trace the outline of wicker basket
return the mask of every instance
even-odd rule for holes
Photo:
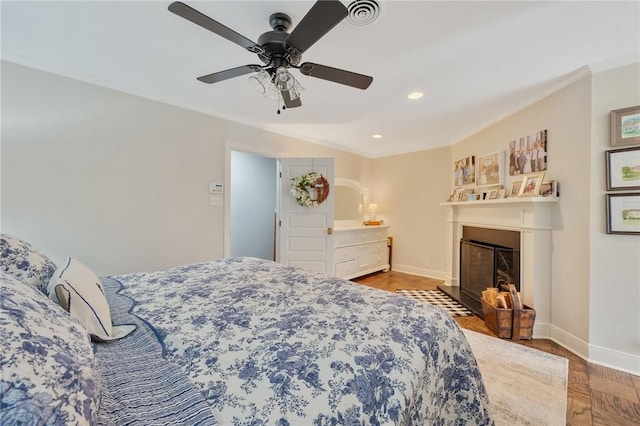
[[[510,284],[508,285],[512,303],[513,309],[496,308],[485,300],[481,300],[485,322],[488,328],[496,334],[500,338],[509,338],[514,340],[523,339],[531,339],[533,334],[533,328],[536,314],[535,310],[521,303],[519,296],[514,285]]]

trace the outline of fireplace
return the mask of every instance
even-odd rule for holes
[[[459,243],[459,291],[456,299],[478,315],[482,315],[481,300],[481,294],[486,288],[495,287],[502,290],[501,285],[514,284],[520,292],[520,231],[515,231],[469,226],[463,226]]]
[[[519,292],[519,250],[511,248],[480,241],[461,239],[460,244],[460,292],[480,302],[482,291],[490,287],[496,287],[502,291],[507,284],[514,284]]]
[[[527,197],[467,202],[448,202],[440,204],[447,208],[447,269],[442,277],[445,282],[437,288],[466,305],[477,304],[475,300],[460,291],[460,243],[461,239],[477,241],[510,248],[519,251],[519,256],[514,256],[514,261],[518,261],[519,272],[513,275],[519,279],[519,284],[522,302],[536,310],[536,320],[534,328],[534,337],[551,337],[550,315],[551,305],[551,264],[553,248],[552,240],[553,218],[561,216],[557,213],[559,197]],[[514,232],[517,243],[513,245],[502,240],[498,241],[468,234],[470,228],[497,230]],[[482,309],[479,305],[477,309],[470,309],[482,317]]]

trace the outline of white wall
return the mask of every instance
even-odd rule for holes
[[[50,255],[58,263],[66,256],[77,257],[101,275],[163,269],[177,265],[223,257],[224,212],[222,207],[209,206],[208,182],[225,182],[226,143],[231,141],[279,156],[335,157],[336,176],[359,178],[362,158],[358,156],[168,105],[2,61],[2,152],[1,165],[2,231],[20,236]]]
[[[392,266],[394,270],[444,279],[447,269],[445,264],[446,256],[446,209],[438,205],[447,199],[450,189],[448,177],[451,171],[450,156],[450,147],[375,159],[365,160],[362,183],[370,189],[370,201],[379,204],[378,217],[384,219],[386,224],[390,225],[389,234],[394,237]]]
[[[553,229],[552,234],[552,260],[551,311],[552,337],[586,357],[589,338],[589,239],[589,209],[591,196],[587,182],[590,171],[590,130],[591,78],[587,76],[494,124],[455,145],[452,150],[452,161],[474,154],[483,155],[499,150],[507,150],[509,141],[546,129],[548,130],[548,166],[544,179],[557,179],[560,183],[561,197],[552,214]],[[507,188],[517,177],[507,177]]]
[[[582,78],[529,106],[472,135],[449,148],[365,161],[363,180],[371,189],[373,199],[379,198],[382,213],[388,215],[392,233],[395,237],[394,262],[403,271],[438,277],[447,269],[445,253],[446,241],[444,208],[439,205],[452,190],[453,161],[472,155],[482,155],[508,148],[508,142],[544,129],[548,130],[548,167],[546,178],[560,181],[561,197],[553,212],[552,253],[551,338],[584,357],[606,365],[640,374],[640,241],[637,236],[605,235],[605,172],[604,151],[609,148],[609,110],[640,104],[640,72],[638,63],[592,75],[585,74]],[[506,175],[506,189],[518,178]],[[430,269],[425,268],[424,260],[431,260]]]
[[[592,109],[591,180],[590,260],[590,350],[589,357],[596,362],[615,365],[640,375],[640,236],[606,234],[605,194],[606,190],[605,150],[620,148],[610,146],[610,111],[640,104],[640,63],[595,73],[592,78]]]
[[[231,183],[230,187],[231,195],[231,224],[230,252],[231,256],[251,256],[270,260],[274,260],[274,244],[275,232],[274,225],[277,197],[277,159],[234,150],[231,154]]]

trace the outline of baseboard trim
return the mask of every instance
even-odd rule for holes
[[[591,363],[618,370],[636,375],[640,375],[640,356],[611,349],[588,343],[555,326],[551,325],[549,327],[550,333],[549,338],[555,342],[578,356]]]
[[[394,271],[420,276],[437,279],[445,281],[450,278],[447,273],[443,271],[439,271],[426,268],[421,268],[408,265],[398,264],[393,264],[392,268]]]
[[[632,374],[640,376],[640,356],[627,353],[595,345],[589,344],[589,362],[601,365],[609,368],[613,368],[619,370]]]
[[[540,338],[549,339],[550,337],[550,329],[551,325],[548,323],[543,323],[539,321],[535,321],[534,323],[533,332],[533,338]]]
[[[588,361],[590,361],[588,357],[589,350],[588,343],[581,339],[552,324],[549,324],[549,338],[578,356]]]

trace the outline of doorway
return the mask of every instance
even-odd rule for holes
[[[278,164],[275,158],[266,157],[259,154],[232,150],[231,155],[230,180],[230,257],[248,256],[271,260],[275,260],[276,226],[276,215],[278,195]]]

